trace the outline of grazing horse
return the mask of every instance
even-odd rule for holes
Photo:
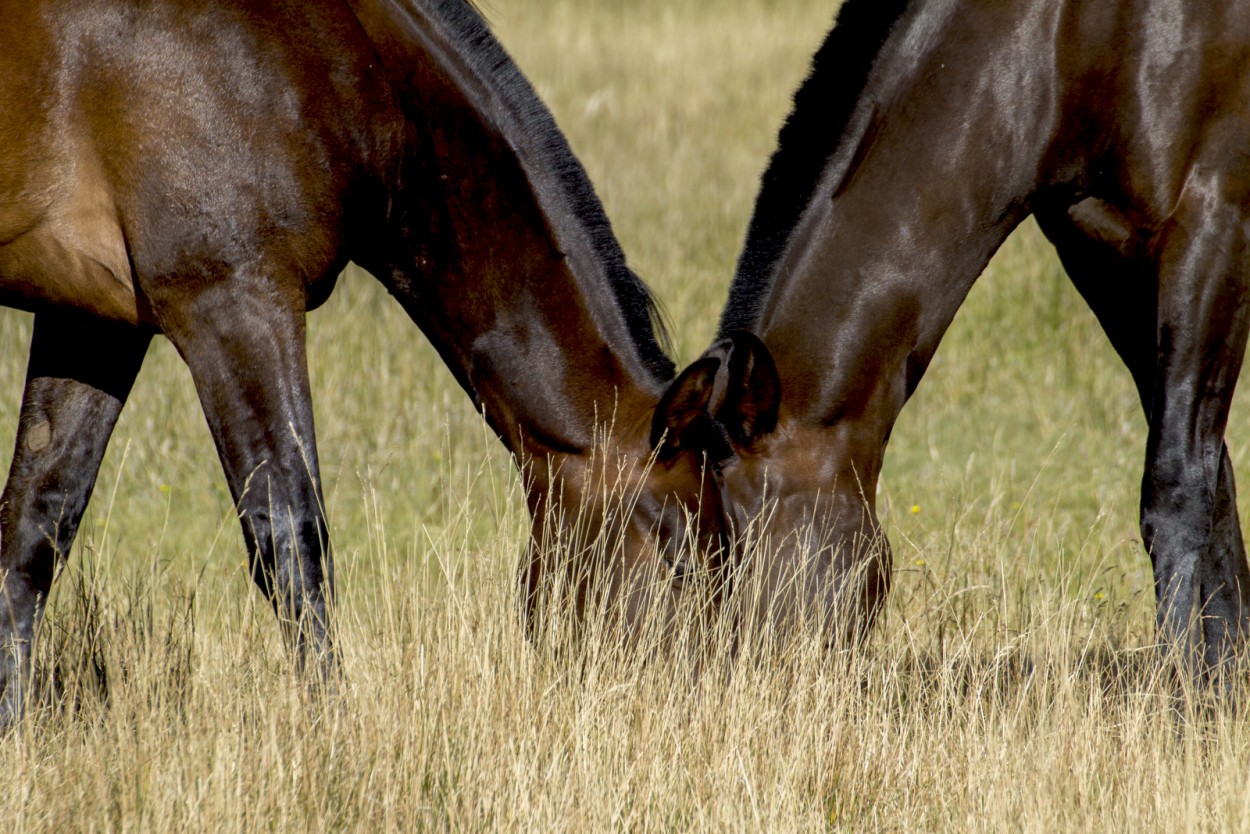
[[[791,621],[798,610],[821,612],[845,628],[867,629],[890,587],[891,556],[874,511],[875,492],[890,431],[975,279],[1018,222],[1033,214],[1133,376],[1149,425],[1140,509],[1141,533],[1153,566],[1160,640],[1207,670],[1218,670],[1246,634],[1250,582],[1224,433],[1250,322],[1250,4],[1160,0],[847,0],[798,93],[762,183],[720,328],[721,339],[683,374],[680,387],[706,390],[672,415],[687,434],[670,430],[670,446],[716,450],[719,490],[739,526],[767,510],[761,602],[773,622]]]
[[[597,574],[630,623],[670,604],[681,585],[672,551],[698,524],[712,545],[720,513],[714,502],[698,504],[704,476],[700,454],[669,455],[651,467],[653,412],[674,370],[652,330],[653,299],[628,267],[584,171],[543,105],[471,6],[457,0],[353,0],[349,2],[137,0],[33,0],[5,3],[0,20],[0,301],[36,314],[13,464],[0,508],[0,725],[20,716],[36,631],[58,557],[68,553],[106,446],[153,334],[164,334],[188,364],[239,513],[254,579],[274,605],[294,652],[327,674],[333,663],[326,612],[333,585],[306,366],[305,313],[324,302],[349,258],[378,278],[427,336],[520,465],[534,525],[530,556],[520,575],[531,608],[545,583],[566,568],[584,591],[594,566],[548,566],[549,546],[571,524],[590,537],[603,530],[619,543]],[[603,484],[616,477],[629,501],[612,506]]]

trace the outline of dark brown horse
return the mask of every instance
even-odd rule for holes
[[[647,470],[654,410],[674,369],[652,332],[652,297],[628,267],[589,182],[546,109],[471,7],[456,0],[378,0],[197,3],[189,0],[34,0],[5,3],[0,20],[0,301],[35,313],[35,327],[14,458],[0,513],[2,588],[0,595],[0,725],[20,715],[35,634],[58,557],[69,551],[109,437],[154,333],[176,346],[192,374],[240,516],[255,581],[272,600],[293,646],[324,669],[332,662],[326,612],[333,584],[305,359],[305,313],[324,301],[349,258],[375,274],[423,330],[522,467],[538,545],[554,540],[551,520],[569,519],[585,537],[605,528],[619,542],[600,578],[631,621],[668,605],[681,583],[668,561],[695,519],[713,544],[720,515],[713,500],[698,514],[703,461],[696,453],[670,456]],[[527,601],[533,603],[547,578],[544,548],[535,545],[521,575]],[[628,498],[618,506],[605,506],[605,478],[615,479]],[[590,568],[565,564],[577,579]]]
[[[684,374],[707,389],[701,423],[688,409],[684,447],[719,449],[721,491],[742,523],[768,509],[772,546],[763,552],[764,605],[782,620],[800,609],[824,613],[845,627],[868,627],[890,586],[890,552],[878,526],[873,500],[889,433],[973,282],[1013,228],[1033,213],[1134,377],[1150,425],[1141,499],[1141,531],[1154,571],[1160,637],[1168,646],[1203,653],[1208,669],[1224,663],[1246,631],[1250,584],[1224,430],[1247,339],[1250,258],[1250,5],[1182,0],[848,0],[799,92],[763,182],[720,330],[724,338]]]

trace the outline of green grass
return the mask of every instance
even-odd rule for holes
[[[338,568],[345,683],[331,706],[309,701],[287,667],[271,612],[252,587],[224,481],[186,370],[166,343],[156,343],[117,430],[70,565],[55,592],[40,659],[67,695],[0,743],[0,817],[13,830],[828,830],[1225,830],[1246,828],[1247,721],[1222,709],[1179,718],[1147,659],[1153,610],[1149,565],[1138,540],[1136,508],[1146,429],[1129,379],[1036,229],[1028,224],[1007,243],[970,295],[892,437],[879,503],[896,553],[896,583],[887,614],[864,652],[850,659],[801,654],[791,665],[736,670],[603,652],[572,664],[525,643],[515,609],[514,576],[527,522],[510,461],[427,343],[376,283],[353,268],[309,326],[309,348],[321,458]],[[485,4],[500,36],[553,111],[591,175],[632,264],[666,302],[681,363],[693,359],[711,340],[759,179],[792,93],[834,14],[835,2],[492,0]],[[31,318],[9,311],[0,315],[0,437],[14,433]],[[1228,430],[1232,458],[1246,472],[1247,411],[1238,401]],[[96,684],[91,659],[109,672],[107,705]]]

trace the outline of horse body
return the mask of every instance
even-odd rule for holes
[[[890,430],[976,277],[1016,224],[1033,212],[1134,374],[1151,427],[1142,495],[1142,535],[1154,564],[1161,636],[1174,646],[1186,646],[1199,602],[1207,664],[1221,664],[1245,630],[1249,584],[1223,432],[1246,341],[1247,242],[1250,51],[1250,13],[1242,6],[1155,0],[996,3],[989,0],[916,0],[879,13],[869,3],[849,0],[800,91],[763,184],[712,359],[746,353],[758,364],[764,348],[736,332],[750,330],[771,352],[783,395],[765,424],[776,428],[739,437],[721,466],[722,492],[744,520],[770,506],[771,546],[763,602],[774,618],[788,619],[797,609],[812,608],[853,629],[869,626],[889,586],[889,550],[875,518],[874,495]],[[709,411],[720,422],[737,420],[734,410]],[[715,377],[720,367],[712,363],[696,373]],[[744,388],[728,400],[751,400]]]
[[[290,274],[267,279],[288,285],[285,291],[322,298],[343,264],[349,217],[365,215],[365,194],[351,194],[360,182],[383,183],[399,124],[373,118],[393,106],[386,81],[371,63],[372,51],[347,7],[330,5],[310,10],[296,4],[274,7],[271,14],[294,18],[283,32],[258,31],[247,5],[227,4],[197,10],[178,4],[81,3],[34,4],[15,10],[5,27],[6,54],[16,65],[6,77],[24,82],[7,85],[1,131],[5,144],[0,264],[5,300],[23,308],[70,307],[127,324],[165,329],[161,297],[169,284],[177,294],[194,281],[206,287],[228,283],[241,262],[275,273],[270,264],[291,263]],[[313,74],[340,79],[340,84],[309,88]],[[318,43],[343,43],[342,53],[319,55]],[[187,263],[198,263],[199,276],[187,276]]]
[[[673,369],[651,331],[649,294],[628,268],[587,179],[547,112],[470,6],[452,1],[361,0],[351,3],[150,3],[139,0],[48,0],[7,6],[0,25],[0,286],[0,300],[35,312],[35,330],[13,464],[1,507],[0,725],[20,715],[30,653],[57,555],[68,553],[108,440],[153,334],[168,336],[191,371],[240,516],[256,582],[272,601],[299,656],[331,666],[327,605],[334,582],[322,501],[304,345],[304,315],[324,300],[349,258],[374,273],[422,328],[519,462],[535,520],[535,546],[521,576],[531,607],[548,576],[549,494],[562,495],[570,514],[623,528],[624,544],[602,568],[633,621],[673,599],[665,544],[683,540],[690,512],[714,535],[714,507],[698,515],[702,462],[691,453],[649,470],[651,414]],[[637,502],[613,514],[598,487],[621,460],[633,465],[620,479]],[[586,583],[594,568],[563,566]],[[617,420],[596,457],[603,424]]]

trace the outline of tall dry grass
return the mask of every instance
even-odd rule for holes
[[[78,544],[55,589],[38,657],[45,689],[29,721],[0,743],[0,816],[9,831],[498,830],[1238,830],[1247,826],[1248,722],[1231,707],[1180,699],[1153,659],[1151,575],[1136,534],[1135,509],[1145,430],[1130,382],[1034,228],[1013,237],[976,287],[893,435],[880,500],[896,556],[896,587],[882,622],[862,651],[833,656],[796,644],[782,661],[740,665],[683,650],[626,652],[590,633],[575,648],[560,624],[531,644],[520,629],[513,577],[528,526],[509,460],[403,313],[365,276],[350,270],[330,304],[310,318],[310,357],[341,599],[337,613],[345,677],[330,698],[311,697],[291,674],[269,609],[251,586],[237,525],[187,374],[167,345],[157,343],[119,426]],[[758,179],[791,94],[834,13],[835,2],[488,0],[498,32],[554,111],[591,173],[633,264],[658,290],[672,317],[681,361],[691,360],[711,338]],[[1,315],[0,435],[12,436],[31,324],[25,315]],[[1246,414],[1238,403],[1229,432],[1233,458],[1245,470]]]

